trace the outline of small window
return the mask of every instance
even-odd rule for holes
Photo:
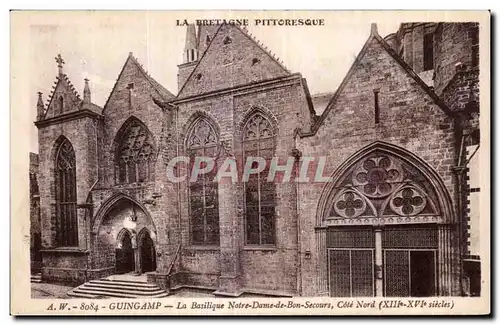
[[[253,58],[252,61],[252,66],[253,66],[260,62],[261,61],[257,58]]]
[[[232,39],[228,36],[224,39],[224,42],[223,40],[224,45],[230,44],[232,43]]]
[[[434,39],[433,34],[426,34],[424,37],[424,71],[432,70],[434,67],[434,53],[433,49],[434,45]]]
[[[195,75],[195,79],[199,81],[200,79],[201,81],[202,76],[202,75],[203,74],[199,73]]]
[[[205,44],[207,46],[208,46],[211,40],[209,35],[206,35]]]
[[[61,95],[58,99],[58,106],[59,114],[62,114],[64,110],[64,100],[62,96]]]
[[[374,110],[375,120],[375,124],[378,124],[380,121],[380,117],[379,98],[379,91],[378,89],[374,89],[373,91],[374,95]]]

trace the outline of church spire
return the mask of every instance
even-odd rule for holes
[[[61,77],[64,73],[63,72],[63,66],[65,63],[65,62],[61,56],[61,54],[58,54],[55,58],[58,68],[58,73]]]
[[[41,121],[44,117],[45,109],[42,96],[42,92],[38,92],[37,110],[37,120]]]
[[[89,85],[89,80],[90,79],[86,78],[83,80],[85,81],[84,90],[84,95],[83,99],[84,103],[90,104],[91,102],[91,93]]]
[[[184,52],[184,62],[182,63],[189,63],[197,60],[198,58],[198,53],[196,44],[197,44],[196,32],[195,25],[193,24],[189,24],[188,26],[187,24],[186,36]]]

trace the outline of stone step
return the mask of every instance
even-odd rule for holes
[[[144,280],[140,280],[109,277],[97,280],[92,280],[75,288],[68,293],[68,296],[84,298],[103,298],[107,297],[128,298],[160,298],[169,296],[167,292],[154,284],[148,283]]]
[[[101,280],[92,280],[88,283],[96,284],[111,285],[120,285],[125,287],[142,288],[154,288],[158,287],[154,284],[145,282],[137,282],[135,283],[127,281],[122,281],[103,279],[99,279]]]
[[[113,297],[118,298],[161,298],[166,297],[169,295],[165,290],[164,292],[152,295],[137,295],[128,293],[116,292],[103,291],[98,289],[92,290],[87,289],[78,287],[68,292],[69,297],[70,296],[82,298],[88,298],[92,299],[99,298]]]
[[[94,299],[103,298],[101,297],[96,295],[83,292],[76,289],[73,289],[67,293],[68,296],[80,298]],[[79,292],[74,292],[76,290]]]
[[[155,285],[149,286],[140,286],[126,285],[110,282],[112,283],[98,282],[94,282],[93,281],[85,283],[86,288],[87,287],[103,288],[118,289],[125,289],[137,291],[142,292],[151,292],[159,290],[161,290],[162,289]]]
[[[84,298],[88,298],[91,297],[92,299],[99,298],[111,297],[122,298],[138,298],[134,295],[126,294],[122,294],[105,292],[94,290],[90,291],[83,289],[76,288],[71,291],[67,294],[74,297]]]
[[[93,290],[97,290],[105,292],[111,292],[118,293],[131,294],[139,296],[148,296],[162,293],[165,291],[161,289],[157,287],[157,288],[153,290],[147,291],[138,290],[134,288],[125,288],[118,286],[111,287],[107,286],[95,285],[90,284],[85,284],[81,286],[80,285],[79,289],[83,289],[91,291]]]
[[[35,283],[41,283],[42,281],[42,279],[41,274],[34,274],[36,275],[31,275],[30,278],[30,282]]]
[[[141,277],[132,276],[120,277],[114,276],[110,276],[106,278],[102,278],[99,280],[107,281],[120,282],[127,283],[142,284],[146,284],[148,283],[146,278],[141,276]]]

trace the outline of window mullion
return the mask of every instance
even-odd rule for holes
[[[136,158],[134,164],[134,169],[136,177],[135,178],[136,182],[139,182],[139,163],[140,163],[139,159]]]
[[[258,212],[259,230],[259,244],[262,245],[262,217],[261,198],[261,175],[260,171],[257,175],[258,185],[257,190],[258,188]],[[260,157],[260,139],[258,139],[257,146],[257,156]]]
[[[203,225],[204,243],[208,242],[207,241],[207,228],[206,209],[206,174],[203,174],[202,177],[202,186],[203,206]],[[203,148],[202,151],[203,156],[205,156],[205,148]]]

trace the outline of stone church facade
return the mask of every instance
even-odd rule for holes
[[[480,294],[480,254],[471,249],[471,238],[477,238],[477,214],[471,216],[469,163],[479,142],[479,82],[478,23],[404,23],[396,33],[381,38],[374,24],[365,44],[336,92],[315,99],[301,74],[291,72],[245,30],[233,25],[187,27],[184,62],[178,66],[179,91],[176,96],[153,79],[130,52],[104,107],[93,104],[88,79],[81,99],[64,70],[64,58],[56,57],[59,69],[47,106],[39,93],[37,121],[39,153],[30,171],[32,207],[32,269],[41,272],[43,281],[77,284],[118,273],[146,273],[149,280],[170,291],[185,287],[212,290],[216,295],[237,296],[247,293],[278,296],[434,296]],[[189,175],[192,160],[170,167],[171,160],[178,157],[213,157],[217,168],[227,159],[234,159],[240,167],[247,157],[277,158],[282,166],[291,158],[293,176],[298,176],[305,161],[318,170],[321,156],[325,158],[322,173],[328,180],[294,182],[266,182],[269,166],[245,182],[212,181],[215,171],[201,176],[194,182],[173,182],[169,175]],[[316,102],[324,102],[325,110],[318,115]]]

